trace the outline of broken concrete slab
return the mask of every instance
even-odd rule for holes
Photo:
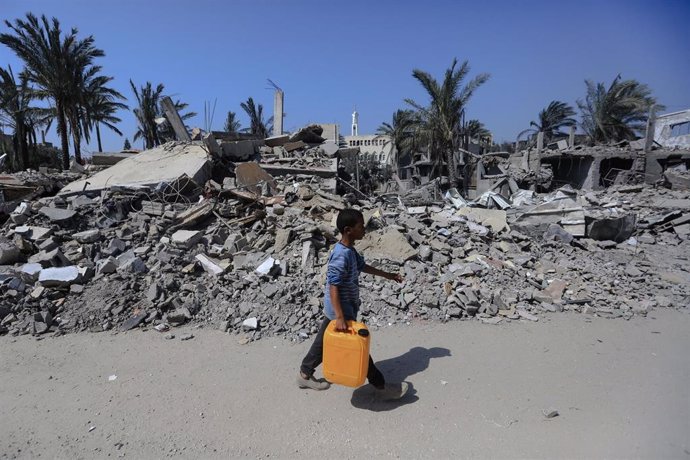
[[[289,142],[289,135],[275,135],[277,136],[272,136],[265,139],[264,141],[266,146],[270,147],[274,147],[283,146]]]
[[[34,226],[17,226],[14,230],[14,234],[20,235],[34,242],[39,241],[51,235],[53,231],[51,228],[40,227]]]
[[[89,230],[81,232],[75,233],[72,235],[73,239],[82,244],[94,243],[100,241],[102,236],[100,230],[96,229],[92,229],[94,230]]]
[[[224,268],[215,261],[207,256],[203,254],[198,254],[194,257],[200,264],[204,270],[208,273],[216,276],[224,273],[227,267]]]
[[[233,142],[223,141],[220,145],[223,157],[233,161],[246,161],[252,158],[257,153],[259,148],[264,145],[264,141],[258,140],[244,140],[240,141],[231,141]]]
[[[64,255],[60,249],[54,249],[50,251],[42,251],[30,257],[28,260],[29,263],[37,263],[44,267],[58,267],[67,266],[71,265],[71,261]]]
[[[330,158],[334,158],[338,153],[339,147],[335,142],[328,141],[326,142],[325,142],[320,146],[326,156]]]
[[[493,232],[497,233],[507,229],[509,230],[507,223],[506,212],[505,210],[465,207],[458,210],[457,214],[465,217],[474,222],[490,228]]]
[[[41,270],[38,281],[43,287],[66,287],[80,280],[80,274],[77,266],[67,266],[65,267],[54,267]]]
[[[272,195],[277,192],[277,184],[274,178],[263,169],[258,163],[252,162],[238,164],[235,170],[236,178],[236,183],[238,187],[242,187],[251,192],[258,195],[262,194],[261,184],[264,183],[268,184]]]
[[[38,211],[42,214],[49,218],[53,222],[62,223],[71,219],[76,215],[76,211],[72,210],[58,208],[45,206]]]
[[[387,259],[402,264],[406,261],[415,257],[418,255],[418,251],[411,246],[403,234],[392,228],[367,233],[362,241],[358,244],[358,248],[362,251],[367,251],[371,256],[370,257]]]
[[[147,317],[149,313],[141,312],[130,318],[123,323],[120,328],[123,331],[127,331],[139,326]]]
[[[587,236],[592,239],[600,241],[610,240],[620,243],[628,239],[634,232],[636,225],[636,215],[630,214],[623,217],[617,218],[595,218],[587,217]]]
[[[86,192],[96,192],[114,187],[151,188],[163,183],[173,183],[184,176],[199,184],[204,184],[211,174],[211,163],[207,152],[201,145],[170,142],[153,149],[147,150],[119,162],[106,170],[97,173],[85,179],[73,182],[64,187],[58,194],[63,195],[76,194]]]
[[[280,261],[275,259],[272,257],[268,257],[256,268],[256,272],[262,275],[271,275],[275,273],[280,270]]]
[[[276,232],[274,246],[274,252],[279,253],[289,245],[292,240],[293,235],[293,231],[290,229],[278,229]]]

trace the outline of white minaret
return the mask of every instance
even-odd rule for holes
[[[355,108],[352,114],[352,136],[358,136],[358,113]]]

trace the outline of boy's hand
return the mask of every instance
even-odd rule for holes
[[[335,330],[339,332],[344,332],[348,329],[346,321],[344,318],[336,318]]]
[[[394,273],[388,273],[386,277],[387,279],[397,281],[395,282],[401,283],[403,282],[403,278],[400,274]]]

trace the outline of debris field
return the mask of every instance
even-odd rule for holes
[[[290,136],[278,136],[261,141],[218,141],[210,134],[189,142],[174,142],[115,161],[112,166],[84,168],[75,164],[72,172],[26,172],[0,178],[6,196],[10,190],[20,197],[3,202],[6,220],[0,232],[0,333],[10,335],[141,329],[163,332],[184,324],[218,328],[246,342],[273,335],[301,341],[314,334],[322,316],[323,287],[328,253],[338,238],[334,220],[339,210],[350,206],[363,211],[368,235],[357,246],[369,264],[404,275],[401,285],[363,275],[361,316],[371,328],[425,321],[473,320],[491,324],[520,320],[533,321],[562,311],[624,319],[647,314],[656,308],[686,308],[690,294],[689,238],[690,234],[690,197],[686,188],[631,184],[615,185],[600,191],[575,190],[568,185],[543,194],[521,189],[510,178],[502,194],[490,191],[469,202],[453,189],[439,195],[436,181],[410,191],[366,196],[338,176],[339,145],[324,140],[313,125]]]

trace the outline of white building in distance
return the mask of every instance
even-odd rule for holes
[[[352,115],[351,136],[343,136],[348,147],[355,148],[359,148],[361,154],[366,154],[371,155],[375,158],[382,164],[390,164],[395,148],[391,140],[390,136],[377,134],[365,135],[359,135],[358,124],[358,112],[355,110]]]

